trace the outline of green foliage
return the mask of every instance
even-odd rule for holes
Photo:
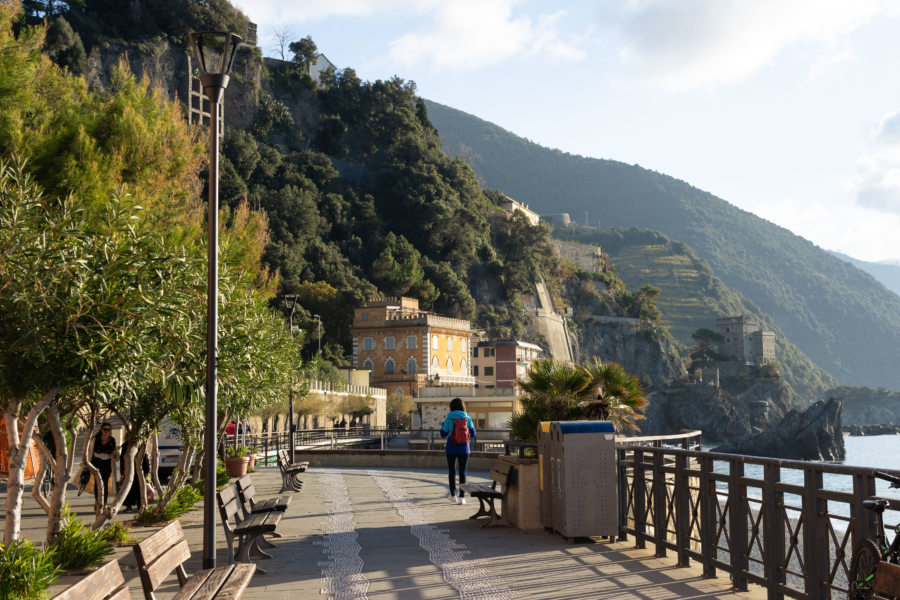
[[[537,433],[540,421],[551,421],[549,403],[538,397],[526,396],[520,399],[522,410],[514,415],[509,422],[510,434],[513,439],[525,442],[537,442],[538,438]]]
[[[57,538],[51,548],[54,553],[56,563],[63,569],[74,570],[79,570],[98,565],[109,555],[113,553],[114,549],[106,534],[101,530],[96,531],[86,527],[85,523],[76,516],[72,515],[66,505],[63,511],[63,525]]]
[[[536,360],[520,384],[526,395],[521,400],[523,410],[510,420],[511,436],[522,441],[535,441],[539,421],[555,420],[600,419],[612,421],[617,430],[628,429],[639,430],[636,421],[644,418],[642,414],[648,404],[639,379],[629,374],[619,364],[595,358],[585,365],[574,365],[549,359]]]
[[[54,552],[50,550],[37,549],[30,541],[21,539],[15,541],[5,547],[0,543],[0,600],[39,600],[45,597],[47,589],[56,582],[60,570],[56,564]]]
[[[176,491],[171,500],[160,512],[157,505],[149,506],[135,517],[135,523],[142,525],[149,525],[169,522],[189,512],[193,507],[202,497],[202,492],[195,487],[191,486],[183,486]],[[225,474],[225,481],[227,484],[229,477],[227,471],[222,466],[222,470]],[[220,474],[217,469],[217,476]]]
[[[236,446],[226,445],[225,450],[227,457],[248,457],[255,454],[255,449],[245,446]]]
[[[99,533],[106,541],[115,546],[121,546],[133,542],[134,538],[130,534],[129,528],[122,523],[117,521],[112,521],[102,528]]]

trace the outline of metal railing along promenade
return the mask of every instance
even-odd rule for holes
[[[729,575],[736,590],[746,590],[749,583],[767,587],[769,598],[847,598],[847,577],[853,548],[861,540],[874,535],[874,514],[862,507],[862,500],[875,495],[875,469],[813,462],[772,459],[667,447],[620,439],[618,446],[620,541],[634,535],[636,547],[643,548],[652,543],[659,558],[674,551],[680,566],[688,566],[692,560],[699,562],[706,577],[715,577],[719,570]]]

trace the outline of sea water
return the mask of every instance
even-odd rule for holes
[[[900,470],[900,435],[883,435],[879,436],[844,436],[846,459],[840,463],[831,463],[851,466],[859,466],[879,469]],[[822,476],[824,489],[849,493],[853,492],[853,476],[826,473]],[[876,479],[876,495],[890,499],[893,511],[900,509],[900,489],[892,489],[887,481]],[[803,470],[782,468],[780,474],[782,483],[802,486],[804,482],[804,474]],[[745,464],[744,477],[762,480],[764,475],[762,465]],[[849,506],[841,502],[829,502],[829,511],[834,514],[849,516]],[[795,506],[800,506],[800,497],[785,493],[785,503]],[[748,487],[748,497],[757,499],[761,498],[761,487]],[[724,473],[728,473],[728,462],[716,461],[714,471]],[[723,491],[727,490],[727,483],[720,483],[717,487]]]

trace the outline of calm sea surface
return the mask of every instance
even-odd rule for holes
[[[888,469],[900,470],[900,435],[885,435],[883,436],[844,436],[844,442],[848,458],[841,464],[852,466],[861,466]],[[824,478],[824,484],[827,489],[843,492],[852,492],[853,487],[852,477],[826,474]],[[896,500],[892,503],[893,507],[900,508],[900,489],[890,489],[888,482],[878,479],[876,485],[877,495]],[[781,469],[781,478],[784,483],[803,485],[803,472],[799,470]],[[745,465],[745,476],[762,479],[762,467],[754,465]],[[760,498],[759,488],[749,488],[748,493],[749,497]],[[727,472],[727,464],[717,462],[715,470],[721,472]],[[843,512],[836,506],[831,509],[839,513]]]

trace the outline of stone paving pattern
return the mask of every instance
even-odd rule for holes
[[[613,543],[594,540],[571,544],[561,537],[544,531],[507,528],[482,529],[479,521],[467,519],[477,510],[477,500],[470,499],[467,505],[452,504],[447,497],[446,472],[435,469],[355,469],[317,468],[305,474],[303,490],[297,493],[278,529],[284,537],[274,540],[273,559],[258,561],[268,574],[256,574],[244,598],[248,600],[272,600],[313,598],[430,599],[633,599],[652,600],[674,598],[751,600],[765,597],[765,590],[756,587],[745,593],[732,593],[728,578],[704,579],[698,566],[678,568],[673,557],[655,559],[652,550],[636,550],[631,541]],[[186,566],[190,574],[200,569],[202,549],[202,512],[197,508],[180,519],[193,553]],[[23,514],[23,534],[31,540],[43,540],[46,519],[29,494]],[[121,547],[115,553],[129,582],[133,599],[143,598],[131,547]],[[262,468],[253,475],[259,497],[275,495],[281,485],[277,468]],[[79,498],[72,492],[69,505],[81,515],[89,516],[93,498],[86,494]],[[161,600],[170,599],[178,588],[174,574],[156,595]],[[225,562],[224,534],[217,518],[217,565]],[[67,574],[50,592],[54,595],[78,578]],[[132,535],[141,540],[157,529],[134,527]],[[487,472],[472,472],[469,481],[487,480]],[[119,515],[119,520],[128,521],[131,515]]]

